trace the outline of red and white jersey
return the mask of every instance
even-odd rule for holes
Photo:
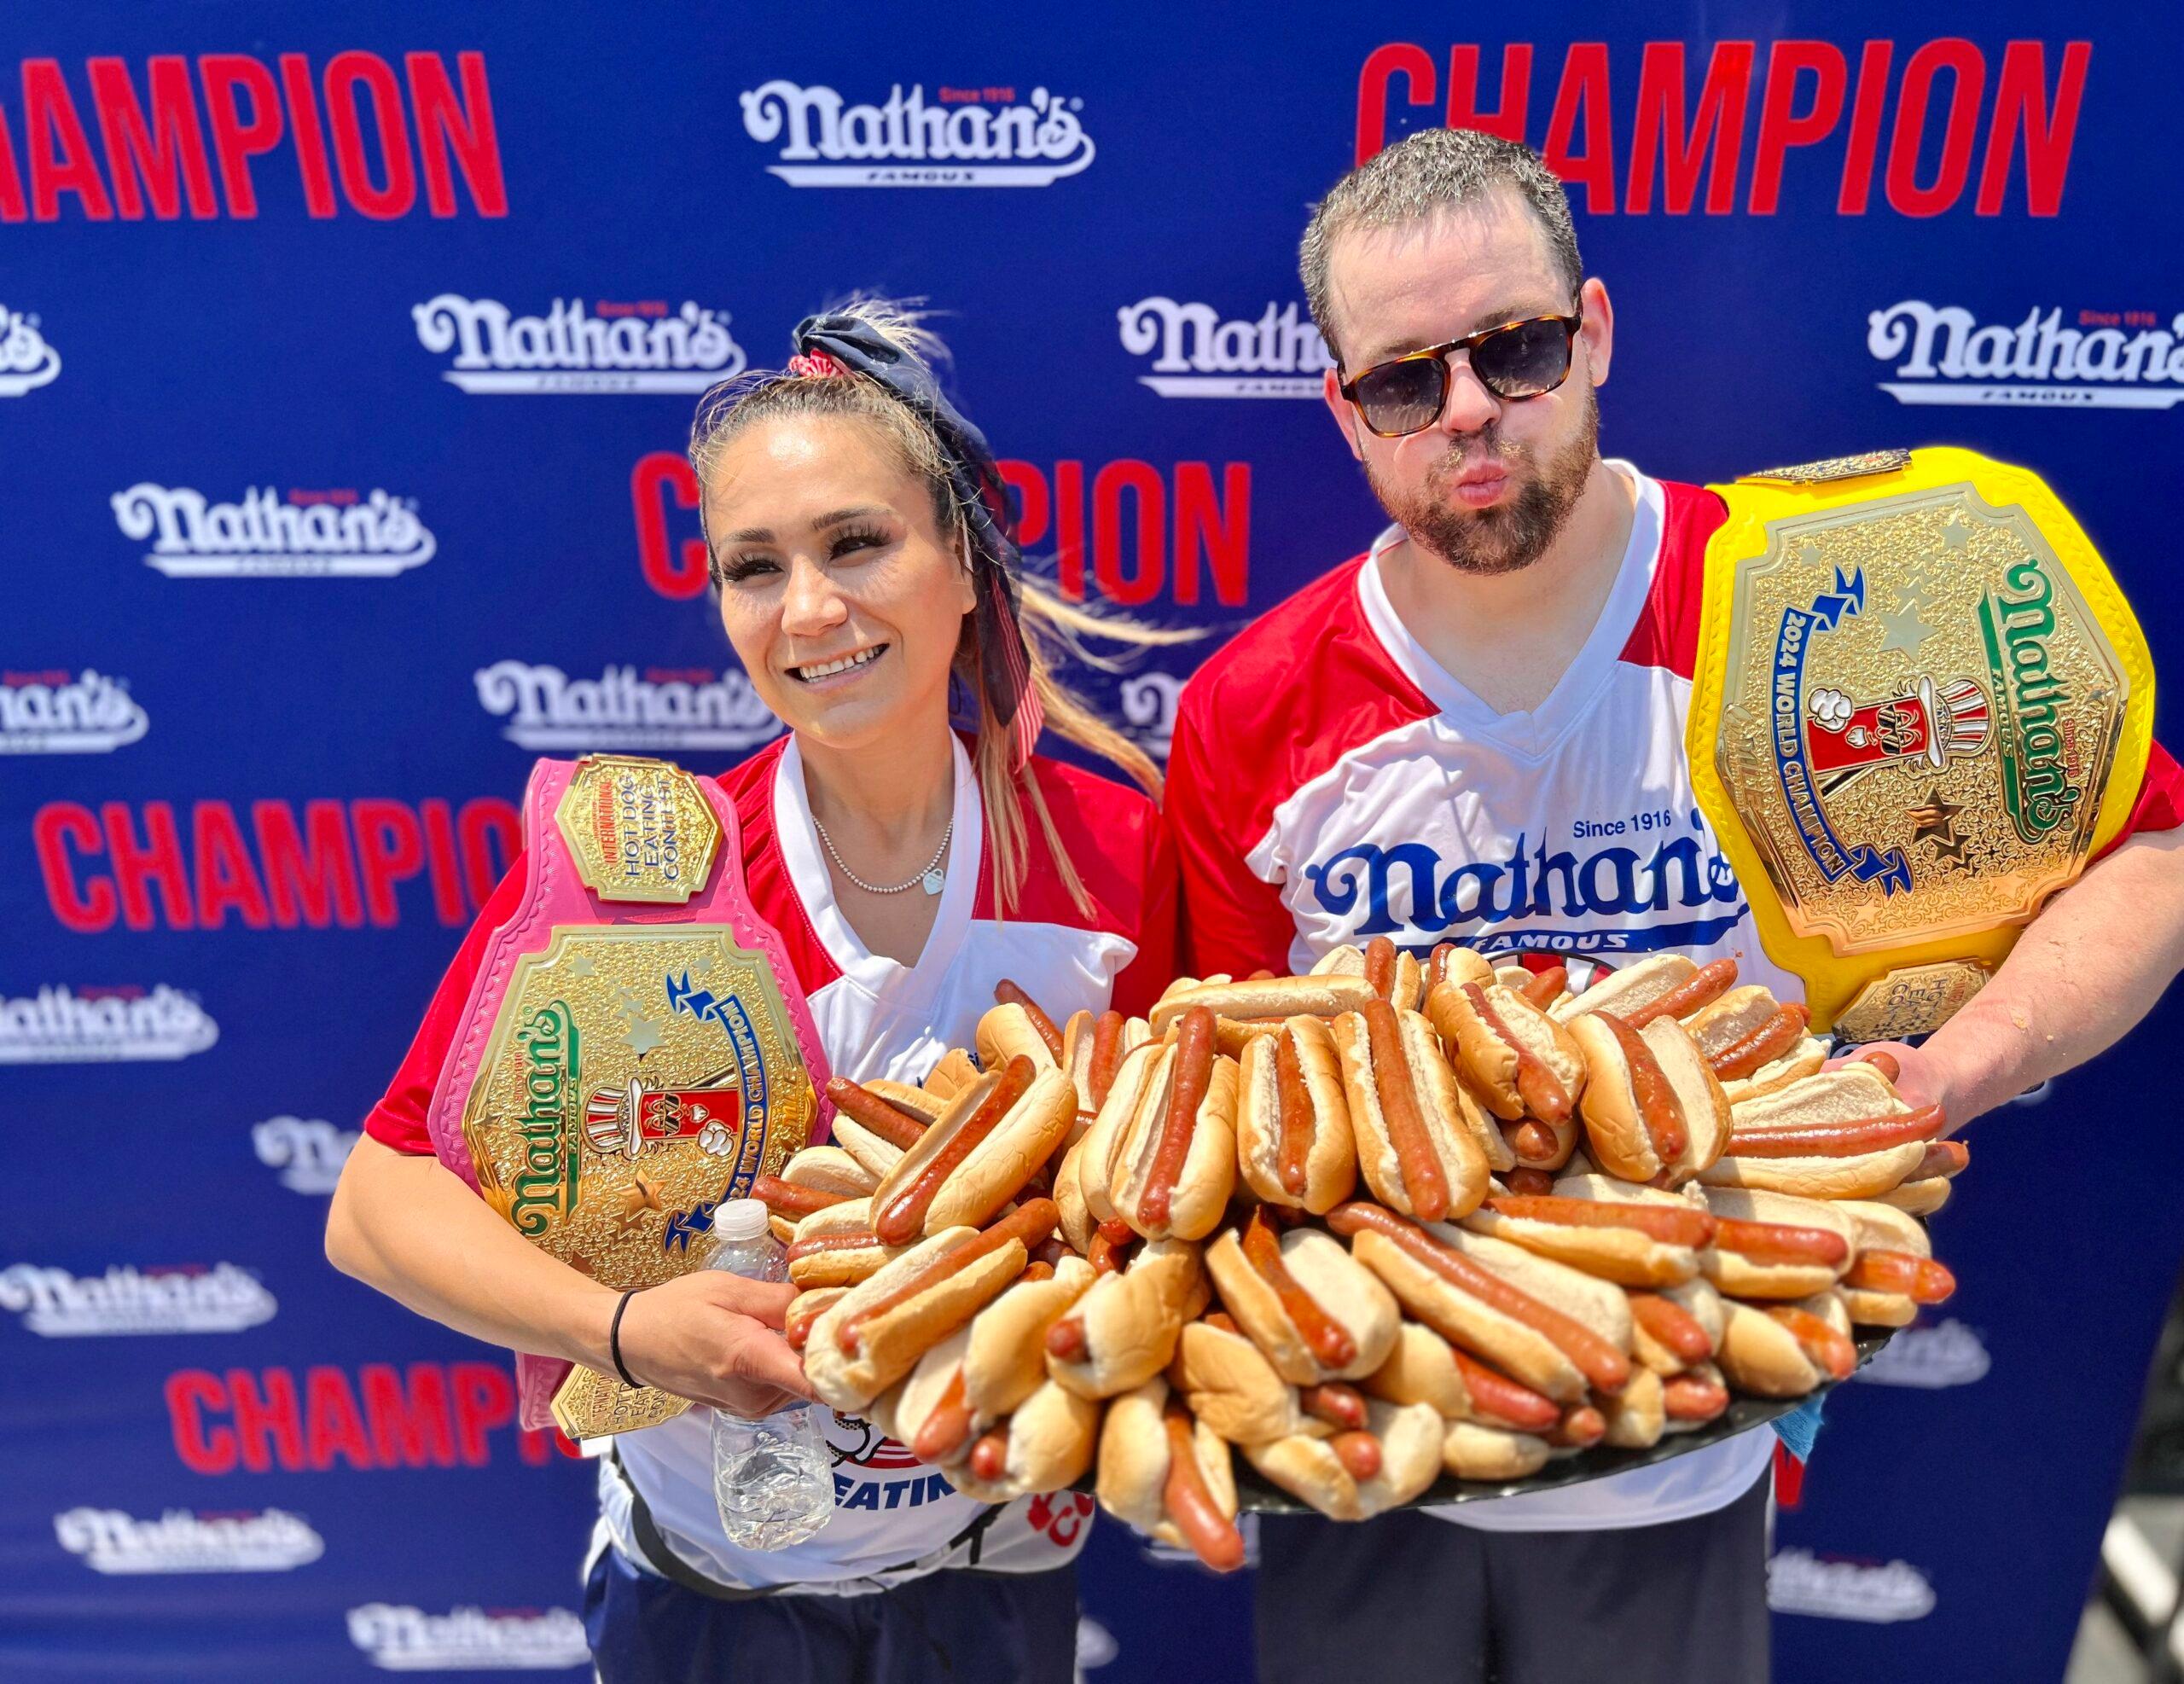
[[[1377,555],[1403,535],[1391,526],[1368,551],[1280,604],[1211,659],[1182,691],[1170,764],[1167,809],[1182,861],[1188,960],[1195,974],[1301,970],[1333,947],[1382,934],[1421,955],[1447,939],[1491,954],[1543,953],[1568,964],[1578,988],[1595,973],[1663,949],[1738,961],[1741,975],[1793,1001],[1802,987],[1766,958],[1743,890],[1695,801],[1683,742],[1697,646],[1704,549],[1726,511],[1710,491],[1653,480],[1617,462],[1635,489],[1635,514],[1619,572],[1590,636],[1549,696],[1534,711],[1497,715],[1436,663],[1396,616],[1381,582]],[[1710,1511],[1738,1496],[1766,1466],[1774,1436],[1758,1432],[1644,1470],[1552,1492],[1445,1512],[1488,1529],[1594,1528],[1664,1522]],[[2177,824],[2177,768],[2157,749],[2133,827],[2156,829]]]
[[[918,1083],[950,1047],[967,1047],[1001,978],[1014,978],[1060,1020],[1078,1008],[1144,1013],[1175,974],[1176,864],[1156,808],[1141,793],[1043,758],[1031,763],[1061,839],[1094,906],[1089,916],[1068,896],[1036,822],[1027,826],[1025,886],[1005,919],[999,913],[977,782],[967,752],[956,743],[953,847],[933,927],[917,964],[907,967],[867,950],[835,903],[793,737],[783,738],[719,778],[738,810],[746,882],[755,909],[781,932],[834,1072]],[[624,1475],[601,1460],[601,1504],[610,1533],[624,1553],[642,1562],[630,1525],[632,1486],[676,1554],[710,1578],[735,1586],[862,1592],[970,1557],[948,1548],[985,1510],[860,1419],[823,1417],[836,1456],[834,1519],[806,1545],[767,1553],[737,1549],[721,1529],[711,1487],[710,1411],[694,1408],[670,1422],[615,1441]],[[442,983],[393,1085],[364,1124],[372,1136],[403,1152],[430,1153],[424,1118],[435,1078],[456,1033],[487,935],[517,908],[525,872],[520,859],[485,907]],[[976,1541],[976,1564],[988,1569],[1035,1571],[1072,1559],[1090,1522],[1090,1499],[1067,1494],[1012,1504]]]

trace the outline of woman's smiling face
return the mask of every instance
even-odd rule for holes
[[[949,677],[966,615],[976,602],[971,579],[937,519],[931,491],[876,427],[854,418],[789,416],[752,423],[719,450],[703,491],[725,631],[760,697],[792,729],[835,748],[856,749],[915,729],[931,717],[945,723]]]

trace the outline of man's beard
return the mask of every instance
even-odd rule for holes
[[[1489,577],[1519,571],[1540,560],[1558,537],[1582,493],[1597,453],[1598,412],[1594,392],[1587,386],[1581,425],[1573,438],[1540,468],[1531,449],[1502,440],[1492,423],[1473,437],[1476,443],[1455,444],[1428,470],[1424,485],[1416,493],[1397,493],[1367,467],[1368,479],[1388,514],[1403,528],[1414,543],[1461,572]],[[1480,455],[1501,465],[1518,487],[1513,496],[1485,509],[1467,509],[1445,495],[1446,483]]]

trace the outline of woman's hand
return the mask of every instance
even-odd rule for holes
[[[706,1269],[634,1293],[623,1314],[619,1342],[624,1368],[641,1382],[747,1419],[760,1419],[794,1402],[814,1399],[798,1357],[778,1331],[796,1289],[787,1284],[761,1282]],[[597,1365],[611,1371],[611,1359]]]

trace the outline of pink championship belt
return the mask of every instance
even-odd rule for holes
[[[613,1289],[649,1286],[703,1265],[715,1208],[826,1132],[825,1054],[780,933],[758,915],[744,884],[736,812],[718,785],[657,760],[599,754],[572,764],[541,759],[528,781],[524,807],[528,866],[520,908],[491,935],[427,1118],[436,1154],[530,1241]],[[520,1424],[585,1437],[655,1424],[688,1407],[685,1401],[555,1359],[517,1355]]]

